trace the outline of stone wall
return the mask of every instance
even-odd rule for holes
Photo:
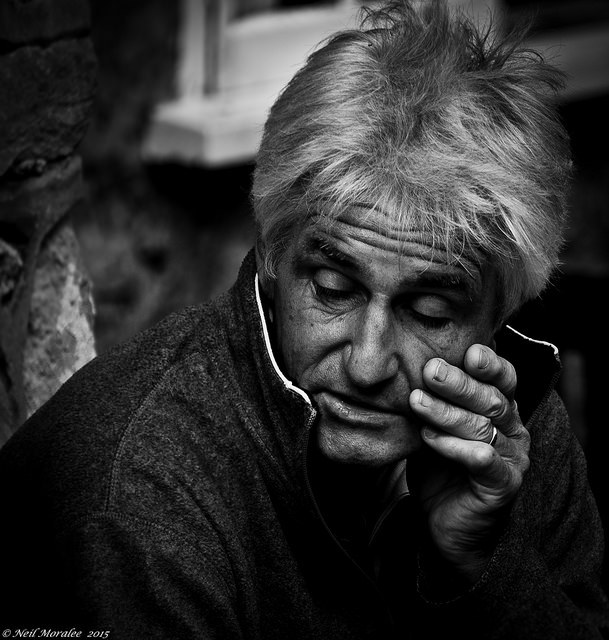
[[[90,36],[90,12],[87,0],[3,0],[0,7],[0,445],[77,369],[96,353],[92,329],[93,307],[89,281],[81,265],[77,240],[71,225],[71,213],[85,205],[81,163],[78,146],[86,131],[96,90],[96,59]]]

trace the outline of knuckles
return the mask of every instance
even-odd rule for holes
[[[507,418],[511,417],[511,413],[510,406],[504,396],[500,394],[497,389],[493,388],[492,394],[487,400],[487,409],[484,414],[493,421],[500,423],[503,423]]]

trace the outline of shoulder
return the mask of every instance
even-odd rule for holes
[[[230,370],[230,351],[224,344],[222,333],[226,331],[226,312],[221,301],[173,314],[135,338],[98,357],[78,372],[29,420],[19,430],[0,451],[0,478],[4,486],[16,486],[22,499],[40,499],[45,490],[49,501],[64,513],[54,514],[70,521],[82,513],[108,508],[116,496],[115,487],[121,487],[125,496],[131,490],[141,498],[148,491],[151,500],[156,499],[153,490],[172,474],[175,488],[177,478],[186,485],[198,451],[210,446],[212,424],[225,416],[225,407],[218,406],[218,399],[231,394],[214,394],[214,387],[223,376],[217,365]]]

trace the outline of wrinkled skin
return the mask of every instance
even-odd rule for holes
[[[433,451],[428,464],[418,465],[417,492],[428,520],[431,537],[440,556],[468,581],[475,581],[486,566],[503,511],[517,493],[528,465],[529,436],[519,417],[514,398],[516,378],[512,365],[494,353],[496,284],[491,267],[475,256],[452,263],[441,249],[432,250],[430,237],[398,229],[382,212],[355,207],[330,228],[325,222],[301,229],[282,258],[272,290],[275,337],[284,372],[313,397],[320,412],[316,442],[323,456],[338,463],[381,469],[415,453]],[[499,433],[493,447],[489,443],[495,426]]]

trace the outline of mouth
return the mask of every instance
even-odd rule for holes
[[[334,419],[352,426],[356,428],[383,429],[405,427],[407,423],[407,418],[403,413],[399,413],[367,403],[360,401],[356,399],[327,391],[322,391],[316,398],[322,412]]]

